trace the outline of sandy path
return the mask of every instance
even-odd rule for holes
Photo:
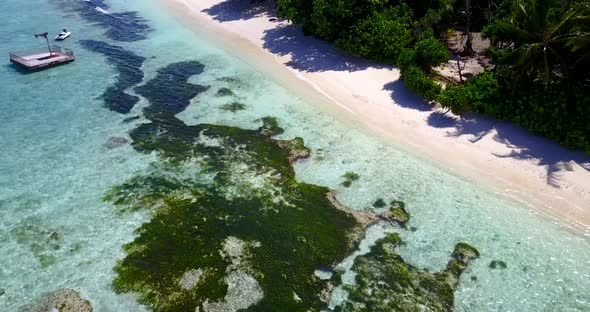
[[[461,176],[494,188],[497,192],[526,204],[543,215],[590,237],[590,157],[581,153],[572,152],[544,139],[536,137],[513,125],[476,116],[461,119],[432,108],[405,88],[399,78],[399,71],[395,68],[344,55],[327,43],[303,35],[299,28],[283,21],[270,22],[268,13],[273,8],[259,7],[252,9],[248,0],[159,0],[188,27],[215,41],[230,51],[240,51],[240,57],[318,106],[353,126],[365,129],[413,153],[432,160]]]

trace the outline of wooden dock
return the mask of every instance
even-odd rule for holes
[[[15,52],[9,52],[10,61],[14,63],[22,66],[29,70],[34,70],[54,66],[73,61],[75,60],[75,56],[72,50],[60,47],[55,45],[50,46],[51,54],[47,46],[36,48]]]

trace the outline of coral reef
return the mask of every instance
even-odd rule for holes
[[[394,250],[401,243],[401,239],[397,234],[393,233],[376,243],[368,254],[357,257],[352,268],[356,273],[356,285],[344,285],[349,294],[348,299],[340,309],[344,311],[452,311],[454,298],[453,292],[459,277],[470,261],[474,259],[477,252],[474,248],[466,244],[457,244],[452,257],[445,270],[435,273],[426,272],[406,263]]]
[[[392,208],[386,215],[350,210],[338,203],[334,192],[324,187],[297,182],[291,162],[311,155],[302,138],[278,141],[274,136],[284,133],[276,118],[268,117],[257,120],[263,125],[254,130],[211,124],[187,125],[174,116],[189,105],[193,97],[208,88],[188,83],[188,78],[203,71],[203,64],[190,61],[170,65],[159,70],[155,78],[135,90],[150,101],[143,113],[150,122],[140,124],[130,132],[133,148],[144,153],[157,153],[160,157],[147,171],[111,188],[104,196],[104,200],[111,202],[122,212],[143,209],[151,211],[152,219],[137,229],[134,240],[122,247],[127,255],[116,263],[113,287],[116,292],[137,292],[139,301],[155,311],[234,311],[240,309],[263,311],[318,311],[325,308],[333,283],[341,283],[340,272],[333,272],[329,279],[316,275],[318,268],[328,271],[353,251],[368,225],[383,220],[405,223],[410,218],[401,202],[392,202]],[[426,300],[425,304],[437,307],[452,307],[453,276],[460,274],[474,252],[459,244],[448,270],[442,272],[440,276],[422,272],[405,263],[392,250],[400,242],[391,237],[378,244],[370,254],[359,258],[355,264],[360,281],[367,285],[389,275],[370,276],[374,272],[390,267],[401,270],[398,275],[407,279],[397,281],[408,295],[411,303]],[[367,306],[361,300],[374,300],[369,297],[353,297],[347,304],[352,308]],[[360,178],[356,173],[347,173],[344,177],[350,182]],[[386,286],[381,294],[394,296]],[[381,300],[380,304],[389,305],[389,300]]]
[[[23,306],[19,309],[19,312],[49,312],[53,311],[66,312],[92,312],[93,310],[91,303],[87,300],[82,298],[80,294],[74,290],[70,289],[59,289],[45,294],[34,303]]]
[[[390,206],[388,218],[398,223],[403,227],[405,227],[410,218],[410,214],[406,211],[405,207],[405,203],[401,201],[393,201],[389,204],[392,206]]]
[[[123,247],[127,255],[114,267],[118,275],[112,283],[117,292],[139,292],[140,301],[156,311],[225,310],[228,306],[270,311],[280,305],[285,311],[302,310],[317,310],[326,303],[320,295],[329,283],[313,274],[317,267],[330,267],[351,252],[358,237],[353,237],[353,233],[362,233],[362,226],[350,213],[335,208],[328,198],[329,190],[323,187],[297,182],[290,162],[310,155],[301,138],[286,141],[276,140],[273,136],[284,132],[274,117],[261,118],[262,126],[255,130],[208,124],[188,126],[173,116],[189,105],[191,97],[207,88],[185,82],[189,77],[203,70],[198,62],[184,62],[171,65],[159,71],[154,80],[136,90],[151,101],[144,111],[150,123],[141,124],[130,133],[135,148],[144,153],[158,152],[161,159],[148,174],[137,176],[107,192],[104,199],[112,202],[122,210],[150,209],[153,218],[139,228],[135,240]]]
[[[30,217],[23,220],[10,230],[11,235],[15,238],[18,243],[27,246],[39,262],[42,268],[48,267],[56,262],[57,260],[56,252],[62,247],[63,241],[63,229],[47,224],[40,219],[35,217]]]

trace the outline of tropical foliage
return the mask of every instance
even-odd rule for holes
[[[431,101],[436,102],[456,114],[472,111],[515,122],[538,134],[551,138],[569,147],[583,149],[590,153],[590,72],[586,69],[590,64],[590,0],[490,0],[482,1],[460,0],[421,0],[415,1],[381,0],[276,0],[279,15],[302,25],[305,32],[333,42],[340,48],[352,54],[399,66],[406,86]],[[443,83],[438,81],[432,68],[449,60],[450,56],[445,45],[449,32],[454,30],[466,33],[468,39],[462,52],[468,55],[471,51],[470,40],[472,31],[481,31],[492,44],[488,52],[493,64],[490,70],[474,77],[459,85],[450,84],[443,88]]]

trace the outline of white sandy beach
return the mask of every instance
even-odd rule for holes
[[[499,193],[524,203],[544,216],[590,236],[590,157],[581,153],[569,151],[547,140],[534,136],[515,126],[481,117],[470,116],[461,118],[444,115],[407,90],[399,79],[399,72],[395,67],[376,64],[345,55],[327,43],[303,35],[300,28],[283,21],[270,22],[267,8],[250,10],[250,0],[161,0],[166,7],[190,28],[218,42],[222,47],[234,51],[239,50],[243,59],[295,91],[307,100],[354,127],[363,128],[413,153],[429,159],[461,176],[493,188]]]

